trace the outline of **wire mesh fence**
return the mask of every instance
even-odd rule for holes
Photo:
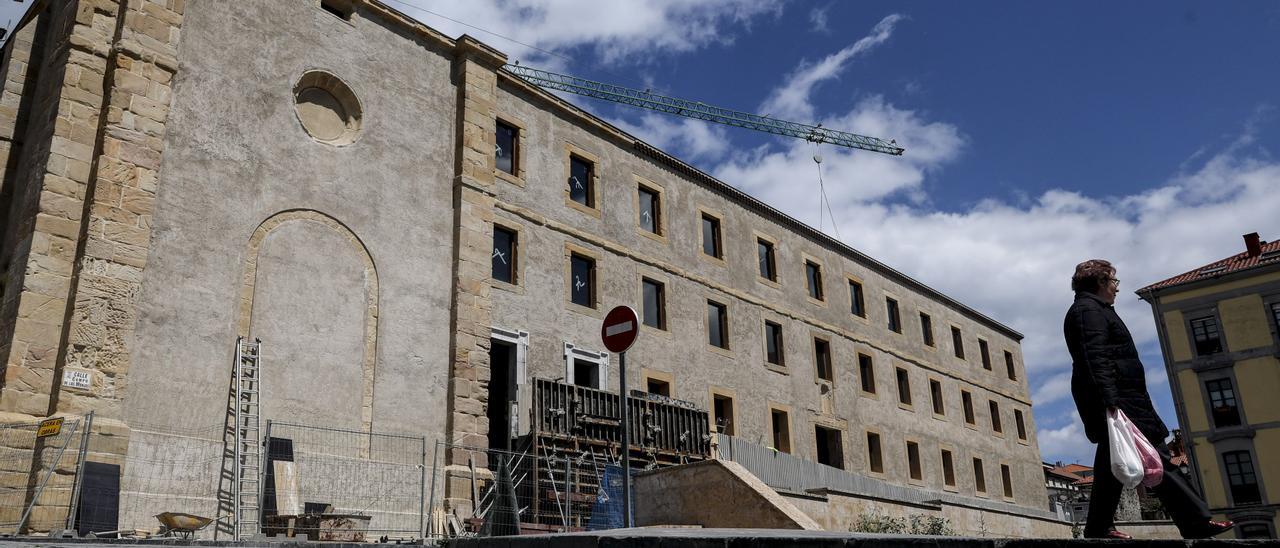
[[[231,525],[229,476],[231,464],[226,436],[228,428],[223,423],[186,428],[162,424],[133,424],[128,441],[96,431],[90,440],[78,529],[80,534],[120,531],[127,536],[178,535],[204,539],[228,539]],[[197,516],[210,521],[183,524],[176,527],[166,526],[157,516],[163,514]]]
[[[462,520],[450,534],[475,534],[481,536],[497,536],[539,533],[602,530],[623,527],[622,470],[618,457],[589,450],[572,453],[534,446],[523,452],[497,450],[445,444],[446,453],[454,455],[455,461],[465,460],[471,469],[472,515]],[[479,478],[474,471],[474,463],[487,463],[491,475]]]
[[[77,493],[78,471],[82,462],[85,418],[64,417],[13,424],[0,425],[0,533],[19,534],[47,532],[67,528],[69,515]]]
[[[358,540],[377,538],[421,538],[425,527],[429,451],[435,450],[425,437],[365,432],[268,421],[266,433],[267,445],[262,506],[264,534],[270,535],[303,536],[313,540]]]

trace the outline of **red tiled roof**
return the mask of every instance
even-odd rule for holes
[[[1089,472],[1087,471],[1092,471],[1093,468],[1089,466],[1074,463],[1070,464],[1064,465],[1061,469],[1069,473],[1075,474],[1082,471]]]
[[[1149,291],[1166,288],[1202,279],[1217,277],[1260,266],[1280,263],[1280,240],[1261,243],[1261,254],[1251,257],[1245,251],[1150,285],[1138,290],[1139,294]]]
[[[1089,477],[1083,478],[1075,482],[1074,481],[1074,485],[1091,485],[1094,480],[1094,476]]]

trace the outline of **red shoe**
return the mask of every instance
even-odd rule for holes
[[[1186,538],[1192,538],[1203,539],[1212,537],[1227,531],[1233,528],[1235,524],[1231,520],[1221,521],[1217,521],[1209,520],[1200,533]]]
[[[1090,535],[1085,535],[1085,538],[1098,538],[1105,539],[1128,540],[1133,540],[1132,536],[1126,533],[1113,529],[1112,529],[1100,536]]]

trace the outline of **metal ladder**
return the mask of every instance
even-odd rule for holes
[[[261,493],[263,465],[260,404],[261,382],[261,341],[257,339],[250,341],[243,337],[238,337],[236,344],[235,380],[236,404],[235,410],[234,511],[234,539],[241,540],[258,534],[261,523]]]

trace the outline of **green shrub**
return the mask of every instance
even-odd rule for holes
[[[957,533],[947,518],[922,514],[916,514],[906,518],[886,516],[878,512],[862,513],[849,531],[855,532],[902,535],[925,535],[953,536]]]

